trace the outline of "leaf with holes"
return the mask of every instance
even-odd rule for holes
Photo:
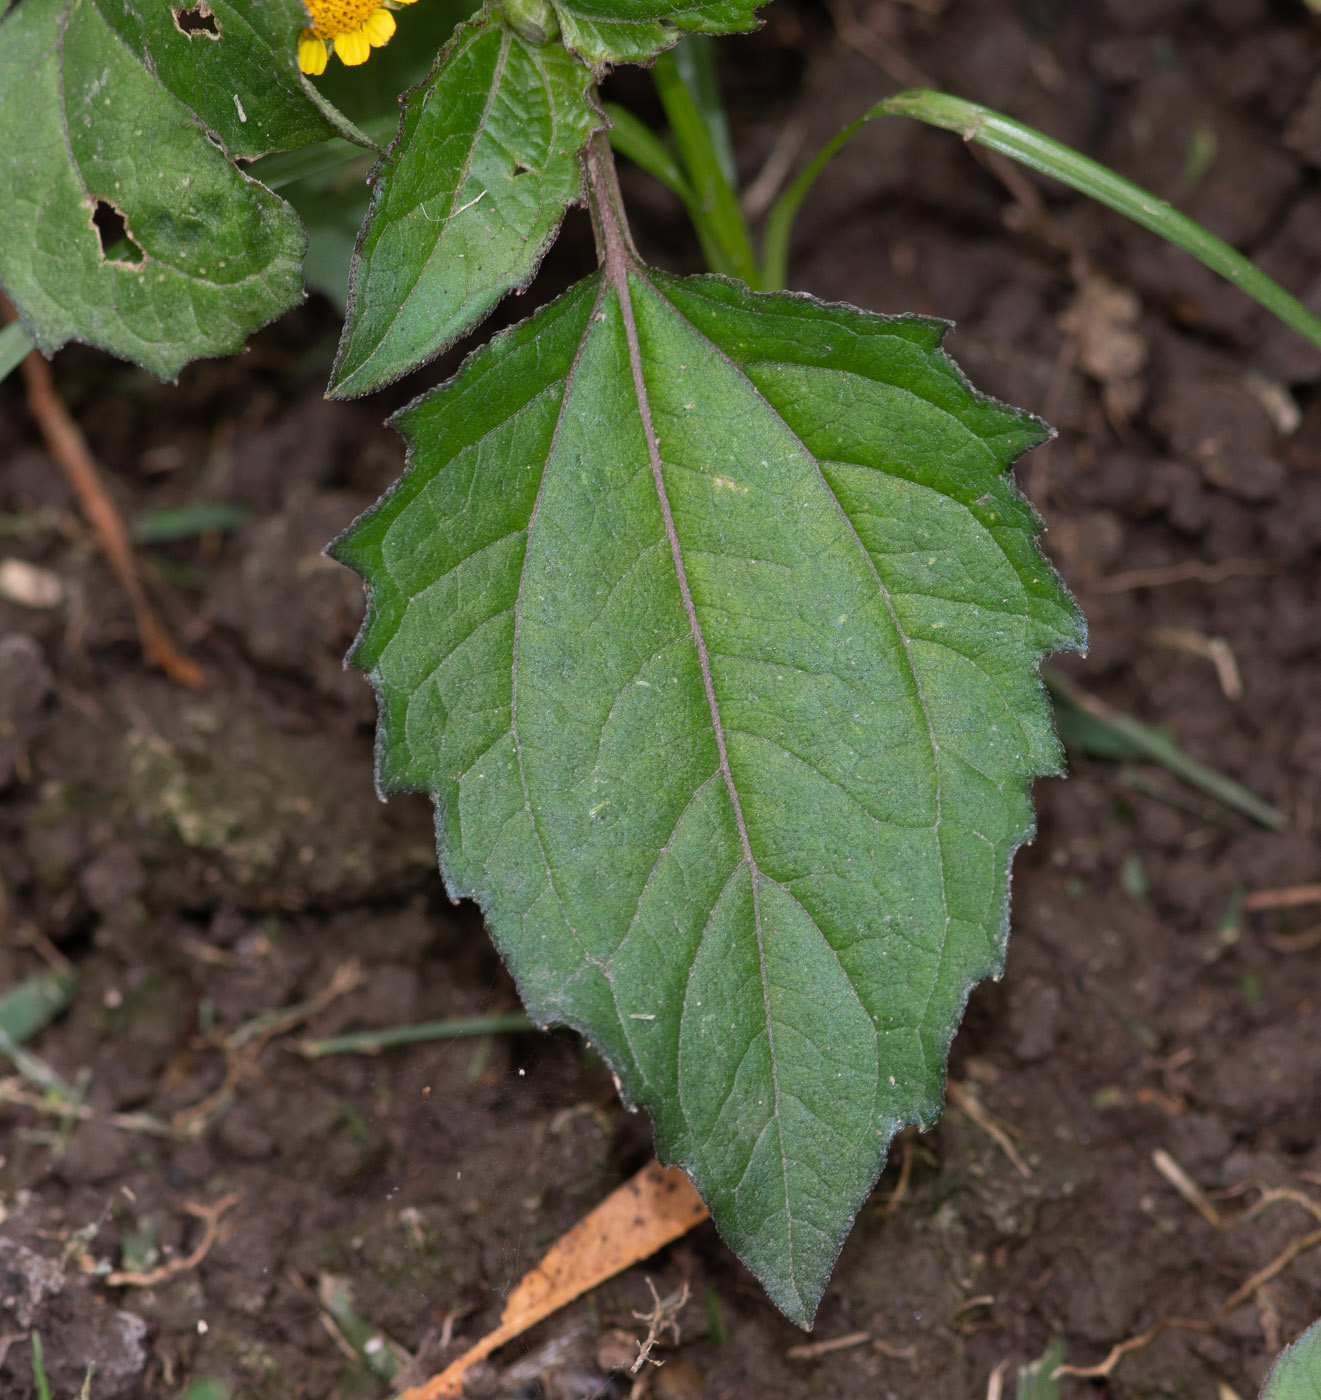
[[[462,28],[428,80],[406,97],[398,141],[373,175],[373,201],[355,251],[346,321],[330,388],[331,395],[346,397],[374,390],[431,359],[479,322],[505,293],[530,282],[569,205],[580,196],[579,150],[604,118],[587,100],[590,73],[558,44],[537,44],[499,25],[479,24]]]
[[[1035,543],[1038,520],[1003,472],[1046,432],[1038,421],[974,393],[938,347],[943,325],[643,269],[616,237],[603,271],[472,356],[455,379],[396,418],[412,449],[407,476],[333,548],[368,581],[370,612],[353,656],[379,691],[379,787],[434,794],[441,866],[451,894],[477,897],[534,1019],[580,1029],[610,1062],[626,1099],[652,1110],[660,1156],[691,1174],[723,1235],[791,1319],[809,1324],[837,1253],[899,1127],[938,1116],[948,1045],[972,984],[1003,966],[1009,857],[1032,829],[1029,779],[1058,769],[1059,754],[1036,669],[1042,652],[1081,645],[1082,621]]]
[[[756,11],[766,0],[700,0],[696,3],[677,3],[673,0],[550,0],[561,27],[563,42],[599,69],[617,62],[645,62],[676,43],[684,33],[718,34],[748,31],[756,26]]]
[[[238,351],[252,331],[302,299],[303,228],[288,205],[239,171],[108,26],[92,0],[22,0],[0,23],[0,278],[36,343],[49,355],[72,338],[99,346],[171,379],[190,358]]]
[[[112,0],[95,0],[104,21],[146,68],[219,139],[229,156],[251,158],[342,135],[363,144],[371,144],[300,75],[296,59],[297,37],[310,20],[300,0]]]

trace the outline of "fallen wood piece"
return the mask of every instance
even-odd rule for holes
[[[655,1160],[611,1194],[560,1239],[511,1292],[499,1325],[442,1372],[399,1396],[397,1400],[456,1400],[462,1396],[462,1376],[471,1366],[579,1296],[683,1235],[708,1216],[707,1208],[685,1175],[678,1168],[663,1168]]]

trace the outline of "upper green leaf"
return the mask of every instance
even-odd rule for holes
[[[398,139],[374,173],[373,201],[354,256],[346,322],[329,392],[350,397],[376,389],[433,358],[484,318],[503,295],[530,282],[569,205],[581,193],[578,151],[605,119],[587,100],[591,74],[558,44],[536,44],[501,26],[479,24],[462,29],[427,81],[406,97]]]
[[[212,132],[231,156],[254,158],[272,151],[290,149],[338,135],[364,140],[302,77],[296,61],[297,37],[310,20],[300,0],[95,0],[105,21],[154,76]]]
[[[659,1153],[691,1174],[723,1235],[791,1318],[808,1324],[854,1214],[876,1180],[895,1130],[938,1115],[948,1045],[971,986],[1003,965],[1009,857],[1033,827],[1027,783],[1060,759],[1036,669],[1042,651],[1079,646],[1084,630],[1069,597],[1034,545],[1039,522],[1003,471],[1045,432],[1040,422],[973,393],[938,347],[942,325],[748,290],[717,278],[674,279],[619,262],[470,357],[457,378],[399,415],[412,452],[407,476],[334,547],[368,582],[371,609],[354,655],[381,697],[380,788],[434,793],[441,864],[451,893],[477,896],[534,1018],[576,1026],[602,1050],[628,1099],[652,1109]]]
[[[551,0],[560,23],[563,42],[598,69],[612,63],[645,62],[676,43],[685,32],[716,34],[748,31],[756,26],[756,10],[767,0],[697,0],[697,4],[673,0]]]
[[[303,233],[297,218],[283,201],[242,174],[109,27],[92,0],[21,0],[0,25],[0,279],[38,345],[48,354],[75,338],[136,361],[164,378],[172,378],[189,358],[238,351],[252,331],[300,300]],[[104,249],[96,218],[106,230],[121,217],[128,240]]]
[[[1321,1321],[1310,1326],[1293,1344],[1284,1349],[1277,1358],[1262,1393],[1261,1400],[1321,1400]]]

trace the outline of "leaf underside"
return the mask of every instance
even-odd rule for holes
[[[342,398],[375,390],[433,358],[477,324],[508,291],[527,286],[555,235],[567,205],[581,197],[580,148],[605,119],[587,100],[590,73],[558,44],[535,44],[500,26],[480,23],[462,29],[427,81],[407,95],[398,139],[374,174],[373,202],[354,255],[347,317],[330,387],[331,395]]]
[[[111,30],[91,0],[22,0],[0,24],[0,280],[39,346],[49,355],[72,338],[99,346],[171,379],[190,358],[238,351],[251,332],[302,299],[303,231],[290,206],[242,174],[208,138],[188,109],[173,97]],[[104,249],[93,219],[100,202],[122,216],[131,244],[123,257]]]
[[[972,984],[1003,966],[1009,857],[1033,829],[1028,780],[1059,769],[1059,753],[1035,667],[1040,654],[1083,644],[1081,617],[1034,542],[1040,522],[1004,474],[1011,460],[1045,436],[1041,423],[974,393],[938,347],[943,325],[635,269],[625,277],[599,274],[471,356],[457,377],[397,416],[412,451],[406,476],[332,551],[367,580],[370,611],[352,658],[370,674],[381,701],[378,786],[435,795],[440,864],[452,895],[477,897],[533,1017],[576,1027],[602,1051],[628,1100],[653,1112],[659,1154],[692,1176],[723,1235],[789,1317],[808,1326],[853,1217],[878,1176],[895,1131],[938,1116],[948,1045]]]
[[[677,3],[673,0],[551,0],[560,23],[563,42],[598,69],[612,63],[645,62],[677,42],[684,32],[716,34],[747,31],[756,26],[756,9],[767,0],[700,0],[696,3]]]

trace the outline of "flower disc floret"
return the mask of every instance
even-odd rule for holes
[[[414,0],[386,0],[385,5],[378,0],[304,0],[314,23],[301,32],[298,45],[298,63],[303,72],[315,76],[324,73],[331,48],[345,65],[355,66],[365,63],[373,47],[383,47],[395,33],[396,25],[391,9]]]

